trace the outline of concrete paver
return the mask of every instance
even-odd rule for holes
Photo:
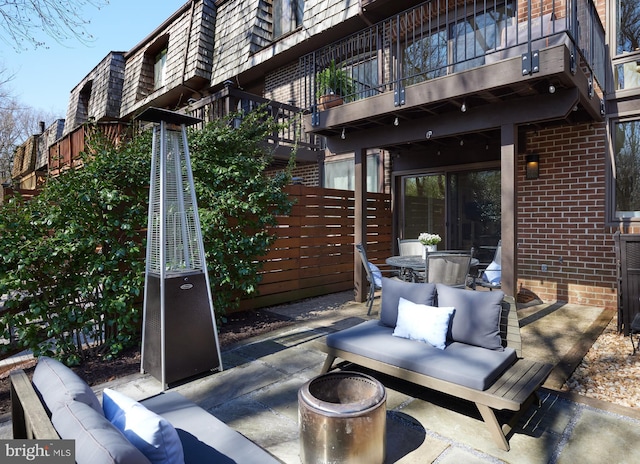
[[[382,376],[378,376],[387,388],[387,463],[500,463],[547,464],[632,463],[640,454],[640,415],[638,411],[597,401],[577,398],[546,388],[540,391],[541,406],[529,408],[508,440],[512,449],[508,452],[497,448],[473,405]],[[172,388],[186,396],[266,449],[285,463],[299,464],[299,436],[297,414],[297,392],[305,382],[318,375],[325,357],[316,347],[329,332],[351,326],[367,319],[365,306],[350,301],[350,292],[329,297],[324,307],[318,308],[319,302],[306,302],[275,309],[300,323],[226,349],[223,353],[225,370]],[[561,320],[575,318],[575,307],[557,307],[527,308],[524,313],[523,340],[526,346],[533,342],[532,356],[544,358],[552,355],[559,360],[579,344],[581,333],[558,329]],[[100,393],[104,387],[114,388],[137,400],[159,393],[161,388],[158,382],[148,375],[139,374],[116,380],[95,389]],[[597,308],[579,313],[583,319],[580,330],[587,330],[600,314]],[[556,338],[545,353],[543,339]],[[0,424],[0,437],[7,436],[7,424]],[[552,316],[553,320],[546,333],[544,318]]]

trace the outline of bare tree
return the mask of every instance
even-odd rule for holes
[[[640,47],[640,4],[635,0],[623,0],[619,2],[618,11],[618,54],[627,51],[637,51]]]
[[[53,113],[34,109],[21,103],[12,95],[8,85],[13,78],[4,68],[0,67],[0,184],[11,180],[11,171],[16,148],[30,136],[39,132],[39,121],[52,122],[54,118]]]
[[[0,40],[18,50],[25,50],[29,44],[35,48],[46,47],[46,43],[37,38],[42,32],[60,43],[68,39],[75,38],[83,42],[91,41],[92,37],[86,30],[86,26],[89,22],[80,17],[84,6],[89,5],[99,8],[108,4],[108,0],[0,0]]]

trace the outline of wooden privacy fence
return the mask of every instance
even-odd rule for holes
[[[257,296],[242,301],[241,309],[259,308],[342,291],[354,288],[354,232],[355,192],[351,191],[292,185],[285,189],[294,200],[295,204],[290,215],[278,217],[278,224],[274,229],[277,239],[270,251],[263,259],[262,279]],[[391,255],[392,246],[392,226],[391,199],[389,194],[368,193],[366,206],[367,224],[367,251],[371,261],[379,261]]]

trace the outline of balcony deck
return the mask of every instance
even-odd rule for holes
[[[403,130],[397,142],[406,144],[424,139],[426,124],[436,138],[495,129],[508,121],[517,124],[571,123],[603,120],[604,54],[604,31],[592,0],[579,0],[572,9],[566,5],[534,0],[524,1],[517,11],[491,3],[440,0],[424,3],[302,57],[300,63],[307,87],[306,100],[310,113],[305,118],[305,131],[334,138],[346,130],[358,133],[370,143],[378,128],[420,121],[420,130],[414,134]],[[318,104],[320,94],[318,72],[333,63],[338,71],[348,74],[352,85],[347,87],[352,93],[344,96],[344,105],[323,110]],[[464,120],[459,118],[462,106],[466,112]],[[443,119],[454,121],[444,126]]]
[[[408,124],[421,127],[415,134],[415,140],[425,139],[424,120],[429,120],[429,126],[436,135],[449,135],[478,131],[499,127],[501,119],[517,123],[537,123],[559,119],[573,122],[602,119],[600,99],[592,93],[588,75],[580,68],[574,74],[569,50],[564,44],[540,50],[540,71],[534,75],[522,77],[522,58],[518,56],[409,86],[405,90],[405,103],[400,109],[396,106],[393,92],[387,92],[319,112],[316,123],[311,122],[313,115],[305,116],[305,130],[327,136],[337,136],[345,125],[351,130],[370,131],[367,137],[375,136],[376,128],[383,126],[389,127],[394,117],[399,117],[402,125]],[[468,109],[463,125],[460,119],[460,107],[464,101]],[[411,138],[407,139],[407,134],[402,134],[403,139],[396,142],[412,142]],[[385,133],[386,143],[395,143],[389,139],[393,134]],[[549,94],[549,85],[554,85],[555,93]],[[500,115],[497,110],[498,103],[502,105]],[[577,104],[580,111],[573,111]]]

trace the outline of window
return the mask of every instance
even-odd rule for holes
[[[79,93],[78,98],[76,114],[76,119],[75,123],[79,125],[84,123],[88,121],[89,115],[89,105],[91,98],[93,81],[90,80],[83,86]]]
[[[330,188],[348,190],[355,190],[355,162],[353,157],[349,158],[326,162],[324,169],[324,188]],[[380,191],[379,186],[380,155],[377,153],[367,155],[367,192],[376,193]]]
[[[418,41],[411,44],[404,50],[403,57],[403,67],[407,85],[418,83],[428,79],[432,79],[446,74],[447,56],[447,48],[446,31],[442,30],[431,34]]]
[[[154,92],[164,87],[167,83],[168,74],[167,73],[167,63],[169,39],[169,34],[158,36],[147,48],[144,52],[143,60],[140,72],[138,84],[136,91],[136,100],[141,100],[146,98]]]
[[[447,27],[442,23],[432,25],[430,20],[428,26],[430,30],[417,30],[413,32],[418,38],[410,42],[403,50],[402,59],[403,70],[407,85],[413,84],[447,74],[447,65],[452,64],[455,72],[484,64],[484,55],[496,50],[501,44],[502,33],[504,29],[515,21],[514,1],[510,0],[504,3],[495,5],[488,5],[485,9],[455,21]]]
[[[400,229],[402,238],[416,238],[422,232],[438,233],[443,239],[442,248],[470,250],[472,246],[486,254],[487,246],[494,246],[500,238],[501,218],[501,176],[499,168],[478,170],[410,175],[402,178],[401,202],[398,207],[401,222]],[[490,262],[490,253],[482,259]]]
[[[379,93],[378,86],[378,60],[375,58],[368,59],[363,57],[358,57],[358,62],[351,67],[351,77],[355,86],[355,91],[358,98],[364,98],[373,96]]]
[[[165,85],[166,62],[167,56],[167,48],[163,48],[155,57],[154,62],[154,90],[157,90]]]
[[[304,6],[304,0],[273,0],[273,38],[275,39],[294,30],[298,27],[302,25]]]
[[[455,66],[454,71],[459,71],[483,65],[485,54],[496,50],[501,43],[502,30],[513,23],[515,16],[515,11],[510,1],[507,4],[495,9],[489,9],[466,18],[451,25],[450,32],[453,60]]]
[[[616,42],[617,55],[627,52],[632,52],[640,50],[640,3],[636,0],[617,0],[616,11],[616,29],[617,33]]]
[[[615,77],[614,81],[616,90],[622,90],[636,88],[640,87],[640,57],[637,57],[623,63],[616,64],[614,69],[615,73]]]
[[[626,90],[640,87],[640,3],[636,0],[618,0],[615,4],[615,29],[616,53],[617,57],[614,61],[614,90]]]
[[[614,122],[612,134],[615,166],[613,168],[615,187],[615,212],[616,218],[640,218],[640,120],[620,122]]]

